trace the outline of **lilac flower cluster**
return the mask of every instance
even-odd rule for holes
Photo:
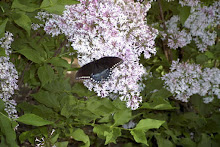
[[[213,30],[213,28],[220,24],[220,1],[219,1],[217,2],[216,2],[212,5],[208,7],[207,6],[201,7],[203,6],[193,7],[191,9],[191,14],[185,22],[184,25],[184,27],[188,28],[190,30],[190,34],[194,37],[193,39],[195,42],[200,51],[206,51],[207,47],[212,45],[216,43],[215,42],[217,35],[216,31]]]
[[[0,59],[0,97],[4,102],[5,106],[5,110],[8,114],[10,118],[15,119],[18,117],[17,114],[16,108],[15,108],[17,104],[16,104],[15,100],[11,99],[11,97],[14,93],[14,91],[18,89],[17,81],[18,77],[18,74],[15,67],[13,63],[10,62],[10,60],[9,56],[11,52],[10,48],[11,43],[13,40],[12,35],[13,37],[12,33],[6,32],[4,37],[0,39],[0,44],[3,49],[5,49],[5,52],[6,56],[1,56]]]
[[[180,24],[180,20],[179,16],[175,15],[169,20],[170,21],[165,22],[166,26],[168,29],[167,28],[167,33],[162,32],[163,39],[162,37],[163,41],[167,36],[167,45],[172,49],[177,49],[179,47],[181,48],[185,46],[191,42],[192,38],[190,34],[185,30],[180,30],[180,28],[178,26],[179,22]]]
[[[220,98],[220,87],[219,89],[220,81],[220,70],[216,68],[206,68],[202,70],[201,66],[195,64],[183,63],[179,63],[179,61],[173,61],[170,69],[170,73],[164,75],[162,78],[165,82],[165,87],[176,97],[174,98],[183,102],[188,102],[189,97],[193,95],[194,94],[198,94],[205,97],[203,98],[204,103],[208,103],[212,101],[212,99],[213,101],[215,94],[219,100]]]
[[[167,33],[163,32],[162,33],[163,39],[167,38],[168,40],[168,46],[172,49],[176,49],[176,48],[185,46],[191,42],[193,40],[196,44],[198,48],[201,52],[206,51],[208,46],[210,46],[214,44],[217,37],[217,33],[213,30],[213,28],[220,24],[220,2],[218,2],[220,1],[216,2],[211,6],[207,7],[207,6],[202,7],[202,6],[198,4],[198,7],[191,7],[191,13],[185,22],[184,25],[183,29],[181,29],[177,26],[180,26],[180,18],[176,15],[166,22],[167,29]]]
[[[32,22],[31,27],[33,30],[37,30],[45,25],[41,24],[37,24],[33,23]]]
[[[188,6],[192,7],[197,6],[200,2],[200,0],[179,0],[179,4],[181,4],[183,6]]]
[[[60,34],[65,34],[71,43],[73,48],[78,51],[78,60],[80,65],[82,65],[105,56],[113,56],[120,57],[124,62],[112,71],[113,73],[109,81],[102,84],[98,84],[94,83],[89,80],[84,80],[84,85],[90,90],[94,90],[98,96],[104,97],[109,96],[112,92],[120,95],[120,99],[127,102],[127,107],[133,109],[137,109],[142,99],[138,82],[145,71],[144,67],[139,62],[139,57],[142,52],[146,58],[150,58],[151,54],[155,54],[156,52],[154,45],[154,40],[157,34],[157,30],[149,27],[146,23],[145,17],[147,12],[151,6],[150,4],[143,5],[137,2],[137,3],[132,0],[80,0],[81,3],[76,5],[67,6],[62,16],[51,14],[49,19],[48,14],[42,13],[37,17],[43,20],[47,18],[44,29],[45,31],[53,36]]]

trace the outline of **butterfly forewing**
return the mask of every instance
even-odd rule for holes
[[[101,73],[103,71],[107,69],[113,69],[116,65],[123,61],[121,60],[123,59],[121,59],[117,57],[104,57],[98,60],[94,61],[94,65],[95,65],[93,70],[93,74]]]
[[[90,74],[91,75],[95,65],[94,66],[93,62],[91,62],[81,67],[77,72],[75,78],[78,79],[86,79],[90,78]]]
[[[76,74],[76,79],[86,79],[91,78],[93,81],[98,82],[107,80],[111,74],[111,70],[117,66],[122,63],[123,60],[121,58],[115,57],[104,57],[102,58],[94,61],[87,64],[80,68]]]
[[[114,66],[122,62],[122,59],[117,57],[104,57],[96,61],[98,65],[101,65],[106,67],[107,68],[114,68]]]

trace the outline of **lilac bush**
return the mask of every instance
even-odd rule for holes
[[[58,0],[28,1],[15,0],[10,2],[6,1],[1,2],[0,36],[6,36],[0,39],[0,54],[6,56],[0,56],[0,105],[5,104],[5,111],[1,109],[0,118],[1,146],[88,146],[137,146],[137,144],[141,146],[200,146],[205,143],[209,146],[218,146],[220,131],[219,123],[220,93],[219,30],[219,1],[192,0],[80,0],[62,1]],[[106,56],[113,56],[121,58],[124,62],[113,69],[113,73],[109,80],[100,84],[94,83],[90,80],[85,80],[81,83],[76,82],[73,71],[76,63],[71,60],[76,57],[81,66]],[[19,81],[20,95],[14,95],[18,89],[17,79],[20,72]],[[15,124],[22,124],[16,129]],[[159,30],[162,35],[157,35]],[[154,29],[149,24],[153,24]],[[15,107],[19,110],[18,114]]]
[[[154,45],[154,40],[158,31],[148,26],[145,19],[146,13],[151,6],[150,3],[145,5],[129,0],[124,1],[120,0],[115,1],[111,0],[101,1],[103,0],[80,0],[81,3],[76,5],[66,6],[66,10],[64,11],[62,16],[41,12],[37,17],[42,20],[46,20],[44,30],[53,36],[64,34],[72,44],[72,46],[78,53],[78,61],[81,66],[96,59],[106,56],[113,56],[120,57],[124,62],[120,66],[113,70],[113,73],[110,80],[102,84],[96,84],[89,80],[84,80],[84,85],[90,90],[94,90],[98,96],[104,97],[108,96],[112,93],[120,94],[120,99],[127,102],[127,107],[133,109],[137,109],[142,99],[138,82],[141,78],[141,77],[145,72],[143,65],[139,64],[139,57],[142,52],[145,58],[150,58],[152,54],[156,53]]]
[[[14,119],[18,118],[17,114],[16,105],[17,105],[15,101],[15,100],[12,99],[12,95],[14,94],[15,90],[18,90],[17,79],[18,81],[18,74],[16,69],[13,63],[9,61],[11,60],[10,59],[9,55],[11,54],[11,49],[10,51],[12,40],[13,42],[13,34],[8,32],[6,32],[4,38],[3,36],[0,40],[0,44],[3,49],[5,49],[5,55],[7,56],[1,56],[0,59],[0,97],[3,101],[5,106],[5,110],[8,114],[10,119],[11,118]]]

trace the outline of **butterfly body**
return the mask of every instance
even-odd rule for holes
[[[76,74],[76,79],[90,79],[94,82],[100,83],[104,81],[108,80],[111,75],[113,69],[122,63],[124,61],[120,58],[116,57],[104,57],[97,60],[93,61],[81,67]]]

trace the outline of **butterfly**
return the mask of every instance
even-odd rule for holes
[[[117,57],[106,56],[108,57],[103,57],[97,60],[92,61],[92,62],[86,64],[79,69],[76,74],[75,78],[78,79],[90,79],[94,82],[97,83],[101,83],[108,80],[110,77],[112,73],[112,70],[123,62],[124,61],[121,58]]]

